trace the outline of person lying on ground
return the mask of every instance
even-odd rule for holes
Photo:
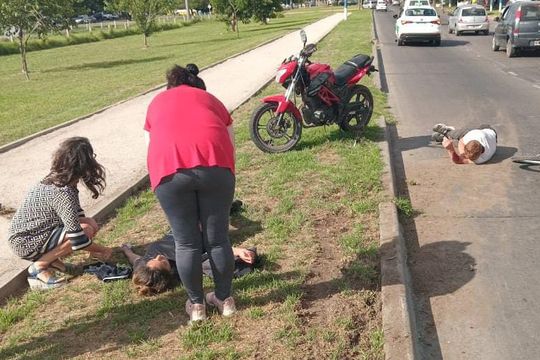
[[[450,157],[455,164],[481,164],[486,162],[492,158],[496,151],[497,143],[497,135],[495,130],[489,125],[481,125],[476,128],[463,128],[459,129],[443,124],[436,124],[433,128],[432,141],[441,142],[443,147],[447,150]]]
[[[132,280],[137,290],[140,295],[154,295],[162,292],[172,287],[173,283],[180,280],[176,267],[176,253],[174,239],[171,235],[167,235],[161,240],[151,243],[146,249],[145,255],[141,256],[134,253],[130,244],[123,244],[121,249],[133,266],[133,275]],[[240,276],[251,271],[252,266],[256,261],[257,254],[255,249],[251,249],[232,247],[235,260],[235,276]],[[202,260],[203,272],[213,278],[212,271],[208,254],[203,253]]]
[[[77,186],[80,180],[93,193],[93,198],[97,198],[105,187],[105,170],[97,161],[91,145],[86,137],[73,137],[63,141],[54,154],[50,171],[46,177],[31,188],[20,207],[16,212],[10,224],[8,242],[11,250],[19,257],[33,262],[28,269],[28,281],[31,289],[48,289],[58,287],[65,283],[65,279],[56,277],[51,271],[56,270],[69,274],[75,271],[75,267],[69,264],[64,264],[61,259],[75,251],[84,250],[89,252],[95,257],[106,260],[112,255],[112,249],[92,242],[99,228],[95,220],[86,216],[81,208]]]

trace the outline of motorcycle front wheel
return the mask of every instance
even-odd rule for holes
[[[362,85],[356,85],[350,89],[349,96],[341,117],[340,128],[345,131],[349,132],[353,132],[356,134],[360,134],[369,122],[373,112],[373,97],[369,89]]]
[[[278,106],[278,103],[263,103],[254,111],[251,117],[249,125],[250,135],[253,142],[260,150],[270,153],[278,153],[287,151],[293,148],[300,140],[302,129],[301,119],[297,119],[291,112],[285,112],[281,119],[275,112]]]

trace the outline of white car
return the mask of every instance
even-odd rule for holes
[[[398,6],[400,5],[400,1],[398,0],[392,0],[392,5],[394,6]]]
[[[405,42],[414,41],[427,41],[432,43],[436,46],[439,46],[441,42],[440,19],[435,9],[429,6],[423,6],[419,7],[410,7],[403,10],[400,16],[394,14],[394,18],[396,18],[395,31],[398,46],[402,46]]]
[[[375,9],[377,11],[387,11],[387,4],[385,0],[378,0]]]
[[[374,9],[376,6],[377,0],[364,0],[362,6],[365,9]]]
[[[478,5],[466,5],[457,8],[449,18],[448,31],[450,33],[454,32],[458,36],[465,32],[474,32],[477,34],[481,32],[485,35],[489,35],[489,20],[485,8]]]

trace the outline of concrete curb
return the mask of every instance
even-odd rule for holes
[[[398,218],[397,208],[393,201],[384,201],[379,206],[380,255],[381,261],[381,288],[383,329],[385,342],[384,347],[386,359],[419,359],[417,341],[415,320],[413,306],[412,285],[407,262],[407,249]],[[390,134],[382,116],[379,120],[379,126],[384,128],[385,141],[380,143],[381,152],[386,170],[383,175],[382,180],[385,185],[386,191],[390,198],[395,198],[395,187],[394,172],[391,161],[391,143]]]
[[[382,202],[379,206],[379,220],[380,244],[382,316],[384,339],[384,350],[386,359],[407,360],[419,359],[416,332],[416,326],[413,308],[412,285],[407,262],[407,251],[398,216],[397,208],[393,200],[397,194],[395,183],[395,173],[391,160],[391,148],[392,139],[384,117],[379,117],[378,126],[384,129],[384,140],[379,144],[385,167],[382,179],[387,197],[392,200]],[[375,83],[381,90],[383,71],[381,54],[378,47],[378,39],[375,24],[375,18],[372,14],[373,25],[372,29],[374,62],[377,68],[381,70],[378,76],[373,79]]]

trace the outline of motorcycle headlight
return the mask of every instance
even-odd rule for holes
[[[287,69],[279,69],[276,74],[275,79],[276,82],[279,83],[283,83],[285,79],[284,77],[282,80],[282,78],[285,74],[287,71]]]

